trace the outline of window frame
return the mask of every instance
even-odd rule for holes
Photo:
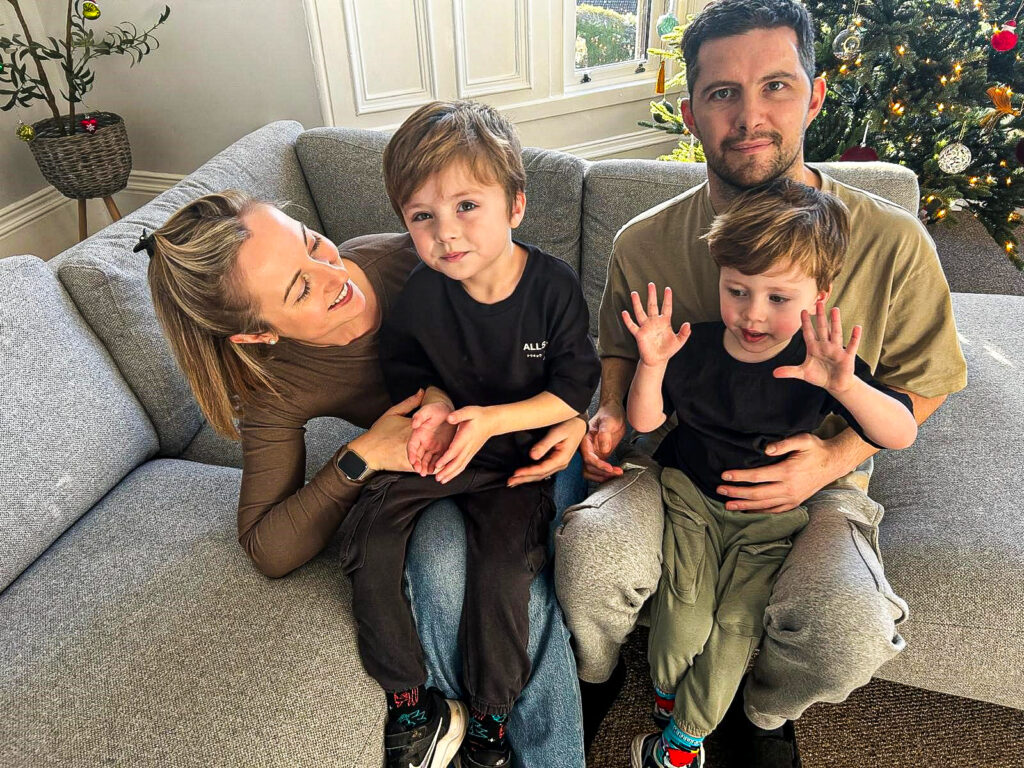
[[[576,18],[576,0],[563,0],[563,87],[565,93],[585,91],[612,85],[621,85],[648,80],[656,76],[658,70],[651,71],[652,61],[645,49],[656,46],[651,41],[658,41],[657,28],[657,20],[661,15],[674,9],[677,4],[676,0],[636,0],[645,4],[651,9],[647,34],[647,44],[637,57],[629,61],[580,69],[575,68]],[[583,81],[585,75],[589,77],[588,82]],[[643,65],[643,69],[638,71],[639,65]]]

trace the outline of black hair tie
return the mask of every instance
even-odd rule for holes
[[[152,258],[155,252],[155,240],[152,233],[148,233],[144,227],[142,233],[137,244],[133,247],[133,253],[137,253],[141,251],[145,250],[150,258]]]

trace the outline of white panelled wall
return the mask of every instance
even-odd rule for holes
[[[504,111],[517,124],[524,144],[567,151],[588,159],[659,156],[674,147],[674,137],[636,125],[647,116],[657,74],[656,56],[638,73],[635,62],[587,71],[592,81],[584,84],[574,68],[576,0],[301,0],[219,0],[175,0],[170,21],[160,31],[161,49],[129,74],[124,62],[104,62],[87,102],[125,116],[136,165],[126,189],[114,196],[123,215],[135,209],[172,185],[225,145],[269,120],[291,118],[313,128],[317,111],[322,124],[392,130],[419,106],[434,99],[467,98],[483,101]],[[25,146],[11,137],[18,118],[11,113],[0,113],[0,256],[29,252],[48,259],[77,240],[76,205],[45,185]],[[102,21],[156,17],[165,0],[105,0]],[[41,12],[46,0],[21,0],[37,35],[64,33],[57,14]],[[705,5],[707,0],[649,0],[652,25],[668,9],[681,18]],[[239,82],[259,51],[265,51],[266,68],[250,93]],[[89,231],[93,232],[110,222],[100,201],[89,201]],[[185,117],[199,105],[215,101],[226,95],[220,114]],[[47,115],[34,109],[21,114],[26,123]],[[15,31],[0,11],[5,35]],[[190,67],[203,76],[180,74]]]

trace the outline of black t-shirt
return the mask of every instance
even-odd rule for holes
[[[772,375],[776,367],[802,364],[807,354],[802,332],[796,333],[787,347],[772,359],[756,363],[745,363],[730,356],[724,346],[725,325],[720,321],[694,324],[687,344],[668,363],[662,389],[666,414],[676,413],[679,425],[665,437],[654,456],[661,465],[683,470],[706,495],[721,501],[729,500],[715,492],[725,470],[762,467],[782,460],[784,456],[770,457],[763,452],[766,445],[796,434],[814,431],[830,412],[839,415],[867,442],[872,443],[850,413],[824,389],[796,379],[777,379]],[[867,364],[858,357],[855,364],[855,375],[873,387],[893,397],[913,412],[911,398],[874,380]]]
[[[493,304],[482,304],[473,299],[459,283],[421,263],[414,268],[380,332],[380,360],[391,398],[395,403],[432,384],[446,392],[456,408],[471,405],[488,406],[522,401],[546,391],[556,395],[579,413],[588,407],[600,377],[600,365],[589,331],[588,309],[574,271],[568,265],[530,245],[523,245],[529,254],[520,280],[510,297]],[[496,436],[487,442],[471,463],[476,466],[510,470],[531,462],[527,452],[548,428]]]

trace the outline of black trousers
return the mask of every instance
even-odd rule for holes
[[[407,544],[420,512],[434,500],[451,496],[464,515],[467,541],[466,585],[458,637],[463,658],[463,689],[471,707],[484,714],[507,714],[530,677],[531,665],[527,650],[529,631],[528,605],[531,582],[546,562],[548,531],[554,516],[553,479],[507,488],[508,473],[470,467],[444,486],[431,477],[405,473],[383,473],[372,477],[341,526],[343,566],[353,585],[353,610],[357,622],[359,651],[366,671],[387,691],[405,690],[424,684],[427,676],[422,649],[402,582]]]

